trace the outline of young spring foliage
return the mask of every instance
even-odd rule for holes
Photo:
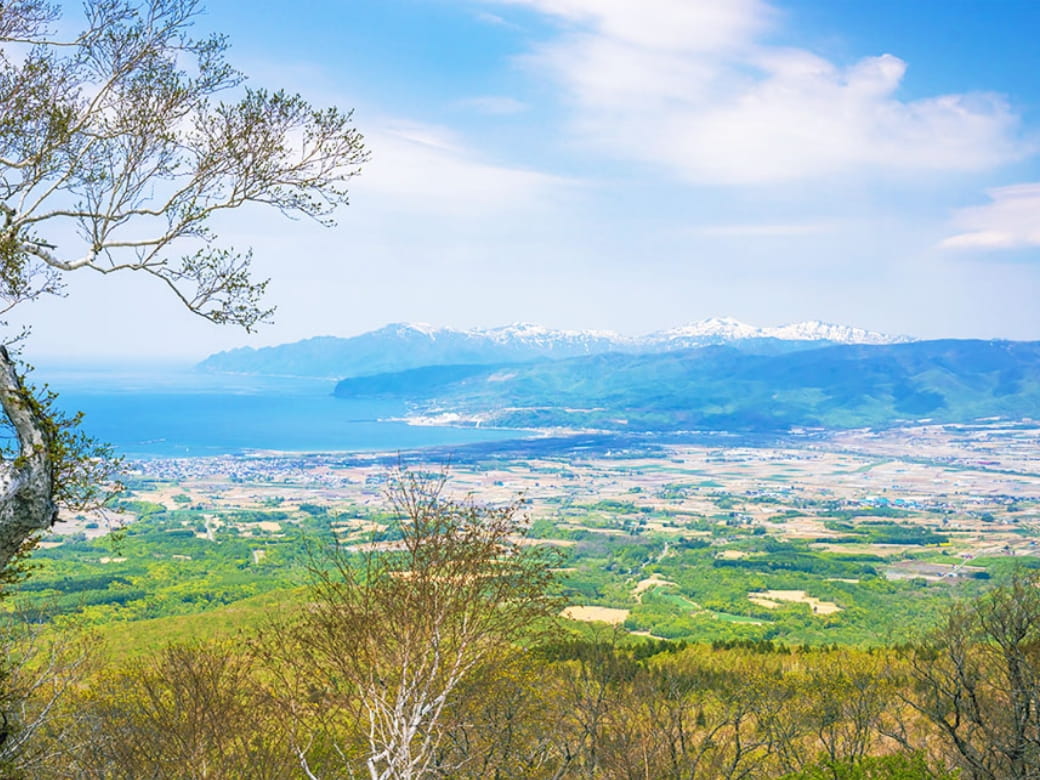
[[[251,275],[251,253],[220,244],[211,222],[216,215],[253,204],[329,225],[335,208],[347,202],[346,184],[368,155],[347,111],[314,108],[299,96],[244,85],[245,78],[224,59],[228,44],[223,36],[194,37],[193,26],[202,11],[200,0],[86,0],[80,34],[65,35],[61,6],[41,0],[12,0],[0,4],[0,315],[22,303],[62,291],[65,274],[86,269],[103,275],[132,271],[160,280],[189,310],[209,320],[252,328],[273,313],[261,300],[267,283]],[[0,398],[7,427],[18,437],[18,454],[0,461],[0,569],[4,568],[29,536],[52,525],[67,497],[89,491],[96,477],[89,465],[100,454],[69,432],[76,422],[54,418],[49,399],[27,390],[14,361],[0,352]],[[21,333],[0,338],[0,345],[25,336]]]
[[[505,669],[519,651],[519,641],[532,637],[541,622],[556,615],[560,604],[552,592],[558,555],[542,546],[524,544],[528,524],[521,513],[522,501],[498,507],[447,499],[442,494],[444,479],[402,471],[391,481],[387,496],[397,518],[398,538],[370,545],[362,551],[340,550],[332,556],[331,565],[318,567],[311,607],[295,621],[277,631],[267,650],[293,671],[292,677],[309,681],[311,698],[326,712],[352,713],[364,724],[365,742],[344,753],[348,771],[365,771],[372,779],[429,777],[443,741],[460,725],[458,701],[466,685],[487,675],[488,669]],[[301,762],[308,762],[305,743],[298,744]]]

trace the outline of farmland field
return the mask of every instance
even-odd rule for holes
[[[888,644],[909,638],[956,596],[977,593],[1018,565],[1040,566],[1040,428],[997,422],[970,426],[919,426],[878,432],[806,433],[770,442],[660,443],[644,440],[578,448],[463,449],[450,454],[448,492],[496,504],[524,497],[532,539],[556,546],[565,558],[558,572],[570,619],[620,625],[629,631],[666,639],[772,639],[796,643]],[[270,593],[271,599],[307,583],[323,546],[366,547],[394,537],[384,503],[383,488],[398,455],[258,455],[146,460],[133,464],[128,491],[106,517],[80,516],[41,541],[32,578],[21,586],[23,595],[95,625],[193,615],[203,622],[210,611]],[[445,452],[422,451],[401,457],[413,469],[437,472],[444,467]]]

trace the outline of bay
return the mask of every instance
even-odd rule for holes
[[[118,453],[131,458],[179,457],[242,454],[254,451],[321,452],[402,451],[522,438],[523,432],[511,430],[419,425],[393,420],[408,414],[405,405],[395,400],[341,399],[331,395],[336,382],[326,379],[207,374],[182,365],[114,365],[106,366],[60,364],[39,366],[30,378],[34,384],[45,384],[59,393],[58,406],[68,412],[83,411],[83,431],[113,446]]]

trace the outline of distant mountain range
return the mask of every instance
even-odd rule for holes
[[[243,348],[213,355],[200,364],[202,370],[261,375],[292,375],[339,379],[334,395],[345,398],[390,397],[406,401],[414,421],[526,428],[572,428],[647,432],[693,430],[780,431],[798,427],[874,427],[927,418],[939,422],[965,422],[984,417],[1040,418],[1040,342],[956,340],[920,341],[819,322],[797,323],[776,328],[757,328],[729,318],[714,318],[636,338],[601,331],[562,331],[525,323],[485,330],[464,330],[398,323],[352,338],[321,337],[263,349]]]
[[[574,358],[616,352],[632,354],[660,353],[713,345],[730,345],[749,353],[777,354],[836,344],[888,344],[912,341],[906,337],[895,337],[851,327],[818,322],[801,322],[774,328],[758,328],[730,318],[712,318],[639,337],[625,337],[609,331],[556,330],[525,323],[490,329],[459,330],[419,324],[396,323],[352,338],[318,337],[283,345],[256,349],[245,347],[215,354],[198,364],[201,371],[340,378],[365,376],[432,366],[467,365],[494,365]]]
[[[713,346],[639,354],[609,353],[528,364],[432,366],[381,375],[343,379],[334,392],[341,398],[394,397],[410,401],[416,417],[426,421],[537,428],[558,427],[646,432],[688,430],[783,431],[798,427],[881,427],[904,421],[966,422],[985,417],[1040,418],[1040,342],[947,340],[880,344],[836,345],[769,354],[749,352],[733,346]]]

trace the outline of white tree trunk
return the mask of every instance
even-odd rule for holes
[[[37,531],[49,529],[57,519],[57,507],[54,500],[53,468],[51,461],[50,435],[47,421],[31,399],[6,349],[0,345],[0,404],[17,437],[18,443],[17,456],[0,460],[0,572],[6,567],[28,537]]]

